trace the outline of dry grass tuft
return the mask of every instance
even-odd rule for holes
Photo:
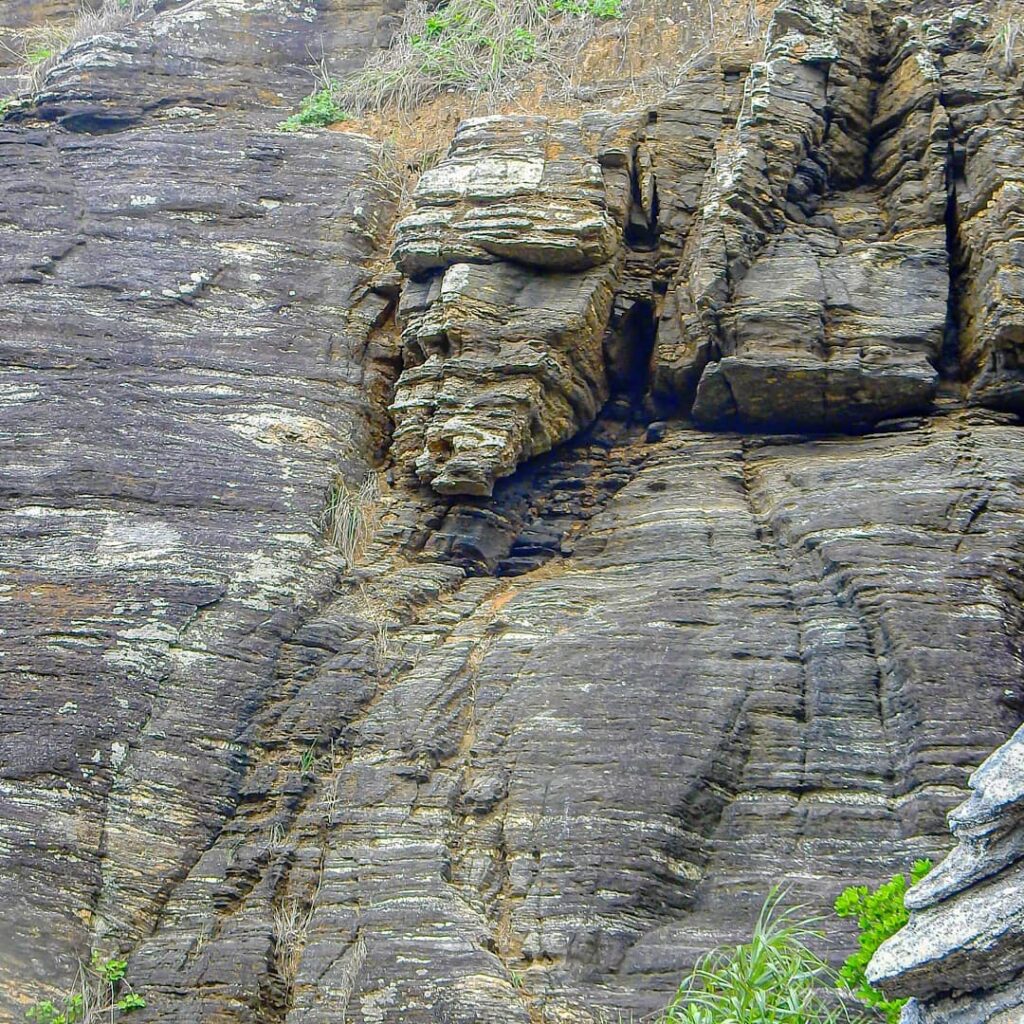
[[[356,566],[379,526],[382,498],[379,477],[371,472],[358,487],[352,487],[341,476],[337,477],[331,487],[321,524],[326,540],[342,554],[349,568]]]
[[[990,58],[994,61],[998,73],[1006,77],[1013,77],[1020,67],[1022,46],[1024,46],[1024,7],[1019,0],[1005,0],[996,9],[992,21],[994,36],[988,50]]]
[[[292,897],[275,906],[273,912],[274,950],[280,973],[288,982],[296,976],[308,935],[308,931],[314,912],[314,903],[305,904],[296,897]]]

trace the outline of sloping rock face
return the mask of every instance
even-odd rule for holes
[[[1024,952],[1024,730],[1020,730],[970,777],[971,798],[950,814],[950,828],[959,844],[928,878],[908,892],[905,903],[912,913],[908,926],[878,949],[870,967],[872,980],[899,997],[913,996],[902,1018],[908,1024],[951,1022],[955,1024],[1010,1024],[1024,1013],[1024,982],[1021,969]]]
[[[4,656],[0,869],[1,1018],[20,1017],[27,978],[62,984],[75,953],[106,932],[135,937],[148,933],[175,878],[189,868],[232,810],[249,720],[271,685],[277,648],[308,608],[329,592],[340,565],[318,542],[324,491],[336,470],[362,475],[383,428],[372,394],[390,368],[375,360],[371,332],[387,301],[372,294],[364,265],[383,240],[392,206],[374,171],[377,144],[352,136],[317,137],[260,131],[242,106],[207,121],[178,113],[187,105],[217,108],[214,80],[153,67],[173,49],[146,49],[141,40],[160,37],[189,50],[205,34],[247,38],[233,5],[205,2],[169,5],[126,30],[117,93],[98,104],[129,126],[121,95],[160,94],[160,114],[148,119],[135,107],[129,131],[76,134],[27,120],[0,126],[3,420]],[[45,117],[58,108],[77,118],[112,40],[78,47],[47,81]],[[275,13],[292,34],[292,86],[278,101],[292,107],[307,90],[304,48],[341,27],[337,18],[299,17],[284,3]],[[347,10],[349,41],[363,46],[376,24],[372,10]],[[225,47],[256,76],[262,20],[245,47]],[[0,18],[20,18],[22,6],[4,4]],[[259,119],[278,115],[262,104]]]
[[[704,949],[745,937],[770,885],[788,880],[794,899],[824,910],[846,884],[869,883],[950,846],[944,815],[963,799],[968,777],[1020,725],[1024,558],[1024,450],[1016,407],[1013,177],[1021,79],[988,49],[996,31],[985,6],[786,0],[769,30],[762,62],[706,59],[663,102],[629,115],[591,111],[575,123],[530,116],[469,121],[393,233],[396,200],[372,140],[348,132],[282,133],[272,127],[310,86],[305,66],[323,44],[342,73],[387,36],[397,5],[341,0],[160,3],[117,33],[76,46],[51,72],[37,101],[0,124],[3,415],[0,795],[0,1016],[66,989],[90,949],[129,954],[132,983],[149,1001],[140,1023],[588,1024],[656,1011]],[[1002,768],[976,774],[978,809],[962,818],[986,877],[1013,881]],[[379,526],[367,549],[343,555],[327,541],[340,497],[379,470],[383,493],[356,512]],[[973,987],[1002,999],[1009,959],[999,953]],[[958,993],[935,989],[925,968],[922,1013]],[[840,924],[825,951],[839,959],[854,943]],[[403,281],[379,267],[391,244]]]

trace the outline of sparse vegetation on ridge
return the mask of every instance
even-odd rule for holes
[[[337,84],[330,82],[319,88],[301,101],[300,110],[279,123],[278,127],[285,131],[297,131],[304,128],[321,127],[347,120],[349,116],[336,99]]]
[[[391,47],[370,61],[365,69],[342,87],[345,105],[359,113],[393,106],[406,111],[441,91],[455,90],[495,97],[509,94],[536,65],[543,65],[553,74],[565,74],[558,64],[570,44],[578,46],[593,31],[593,23],[623,17],[622,0],[447,0],[439,5],[430,5],[424,0],[411,0]]]

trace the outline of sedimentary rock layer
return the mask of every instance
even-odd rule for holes
[[[984,8],[786,0],[753,67],[734,54],[701,62],[665,100],[628,115],[591,111],[576,123],[529,117],[471,122],[424,185],[394,249],[406,278],[380,269],[396,204],[373,141],[350,132],[282,133],[271,127],[309,89],[306,66],[324,40],[342,72],[388,33],[394,4],[263,0],[242,18],[231,0],[168,3],[58,62],[39,99],[0,124],[3,423],[0,796],[0,1014],[65,990],[92,949],[130,955],[132,982],[150,1004],[137,1019],[180,1024],[586,1022],[656,1011],[700,952],[745,937],[771,884],[822,910],[846,884],[876,881],[950,845],[943,816],[963,798],[968,775],[1020,724],[1024,459],[1016,402],[1013,181],[1019,77],[993,63]],[[971,848],[922,918],[1011,880],[1013,803],[992,797],[1004,770],[985,768],[957,833]],[[378,469],[383,493],[361,512],[380,528],[359,559],[328,544],[329,501]],[[950,999],[929,963],[915,975],[924,1013]],[[1011,993],[998,955],[979,982],[991,1007]],[[854,942],[839,926],[825,952],[839,959]]]

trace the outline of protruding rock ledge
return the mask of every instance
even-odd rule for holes
[[[608,394],[603,344],[622,261],[623,202],[617,220],[607,197],[601,166],[585,147],[580,125],[537,117],[493,117],[464,122],[443,164],[423,175],[415,193],[416,211],[397,225],[394,259],[409,276],[400,305],[405,366],[393,402],[395,458],[441,494],[491,495],[495,480],[513,473],[520,463],[569,439],[592,422]]]

